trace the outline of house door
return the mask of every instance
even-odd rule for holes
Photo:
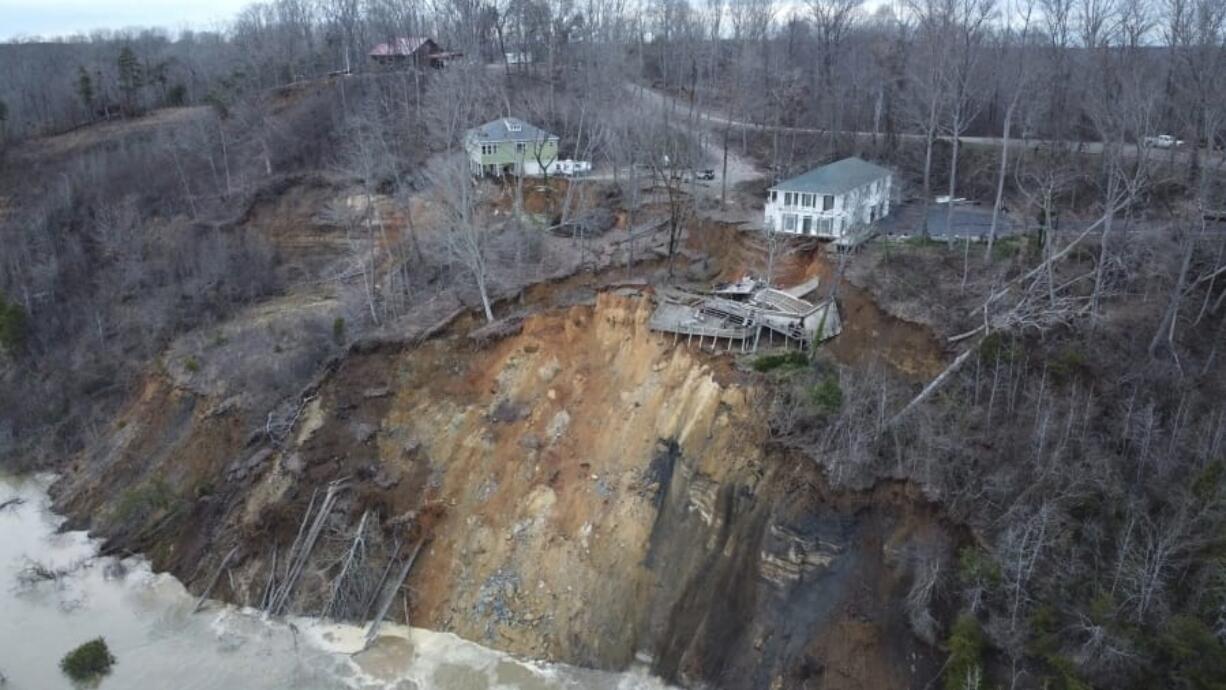
[[[812,217],[807,215],[803,217],[802,224],[802,234],[809,235],[813,234],[812,229]]]

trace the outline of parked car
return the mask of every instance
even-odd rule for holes
[[[554,162],[550,167],[553,174],[568,176],[580,175],[591,171],[591,162],[567,159],[563,159]]]
[[[1146,137],[1144,141],[1148,145],[1157,148],[1175,148],[1183,145],[1185,141],[1177,139],[1173,136],[1168,134],[1163,134],[1156,136]]]
[[[694,171],[693,175],[696,180],[715,180],[715,171],[712,169],[700,169]]]

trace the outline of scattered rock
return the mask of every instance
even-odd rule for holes
[[[362,444],[366,444],[374,437],[378,430],[374,425],[363,422],[359,422],[352,425],[351,429],[354,437],[357,442]]]
[[[686,279],[697,282],[707,282],[713,280],[719,275],[720,271],[719,267],[707,256],[701,259],[693,262],[686,270]]]
[[[560,410],[554,416],[548,425],[547,432],[552,441],[557,441],[567,430],[571,419],[569,413],[565,410]]]
[[[539,379],[543,382],[548,383],[552,381],[560,371],[561,367],[557,360],[553,360],[548,363],[538,368],[537,372]]]
[[[478,344],[484,345],[501,339],[519,334],[522,330],[523,323],[522,318],[512,317],[490,323],[474,330],[469,333],[469,339]]]
[[[227,469],[227,479],[231,481],[243,479],[249,473],[257,469],[267,460],[272,456],[274,451],[270,448],[266,447],[260,449],[244,460],[234,461]]]
[[[401,480],[401,474],[399,470],[395,468],[390,468],[385,466],[378,470],[373,478],[373,483],[379,488],[383,490],[388,490],[398,485]]]
[[[128,574],[128,568],[121,560],[114,560],[107,563],[103,571],[105,579],[112,580],[123,579]]]
[[[524,448],[530,450],[538,450],[542,447],[543,443],[540,437],[534,433],[526,433],[519,439],[519,445]]]
[[[296,475],[302,473],[305,468],[305,462],[299,453],[295,452],[281,458],[281,467],[285,472]]]
[[[389,387],[385,386],[381,386],[379,387],[374,387],[365,389],[362,394],[365,399],[375,399],[389,396],[391,393]]]
[[[227,414],[241,409],[242,405],[241,395],[236,395],[227,398],[218,403],[207,411],[205,416],[211,418]]]
[[[500,423],[512,423],[518,421],[527,417],[530,411],[527,406],[516,404],[508,400],[502,400],[496,404],[487,416],[491,422]]]

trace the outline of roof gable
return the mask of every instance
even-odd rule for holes
[[[468,131],[469,136],[479,141],[499,142],[503,141],[530,142],[557,139],[557,136],[534,126],[518,118],[508,117],[493,120]]]
[[[817,167],[802,174],[774,185],[772,189],[782,191],[833,194],[842,194],[882,178],[888,177],[892,174],[890,170],[855,157],[849,157],[833,163]]]
[[[400,37],[389,43],[383,43],[376,45],[368,54],[373,57],[407,57],[413,55],[424,46],[434,48],[434,42],[428,37],[417,36],[413,37]]]

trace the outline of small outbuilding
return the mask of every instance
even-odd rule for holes
[[[814,169],[775,185],[768,190],[764,222],[778,232],[838,240],[847,238],[889,214],[893,175],[890,170],[855,157],[849,157]]]

